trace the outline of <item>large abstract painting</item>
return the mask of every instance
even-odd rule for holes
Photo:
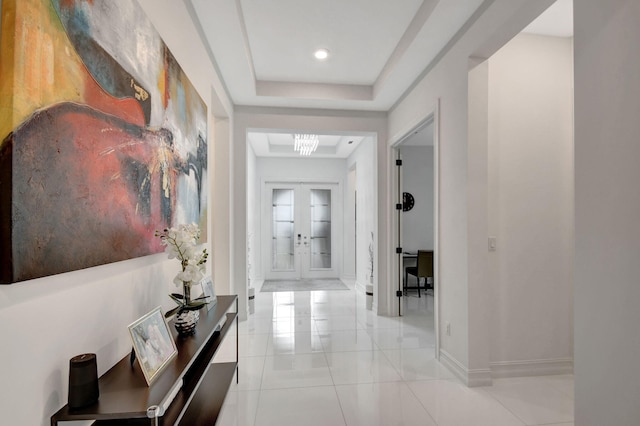
[[[159,238],[154,238],[154,232],[181,223],[198,223],[206,236],[207,198],[207,107],[136,1],[128,0],[2,0],[0,84],[0,283],[12,283],[156,253],[162,250]]]

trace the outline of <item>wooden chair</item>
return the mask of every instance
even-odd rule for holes
[[[405,268],[405,287],[407,286],[409,274],[417,277],[417,283],[418,297],[421,297],[420,292],[420,284],[421,278],[424,278],[425,286],[426,291],[428,283],[428,278],[433,278],[433,251],[419,250],[417,257],[417,266],[409,266]]]

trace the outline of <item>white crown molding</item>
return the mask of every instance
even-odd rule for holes
[[[240,0],[236,0],[235,3],[241,33],[242,37],[242,42],[245,52],[244,52],[249,65],[249,69],[254,85],[257,79],[255,69],[255,65],[253,61],[253,54],[251,50],[251,46],[249,40],[244,14]]]
[[[384,83],[396,67],[412,44],[432,13],[439,1],[440,0],[424,0],[398,43],[389,57],[383,68],[375,80],[374,86],[378,92]]]
[[[289,82],[266,81],[258,80],[255,84],[257,96],[312,99],[327,100],[340,100],[373,101],[373,87],[368,85],[339,84],[319,83]]]

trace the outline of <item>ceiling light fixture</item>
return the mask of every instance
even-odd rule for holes
[[[314,134],[294,134],[294,151],[298,152],[302,156],[310,156],[317,149],[319,142],[319,136]]]
[[[317,49],[314,53],[315,58],[319,60],[324,60],[328,58],[329,54],[329,50],[325,48],[319,48],[321,49]]]

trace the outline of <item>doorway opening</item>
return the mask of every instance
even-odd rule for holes
[[[397,168],[392,175],[396,183],[393,187],[392,199],[396,200],[395,209],[395,224],[392,240],[396,242],[396,279],[397,313],[406,321],[433,332],[435,355],[437,359],[439,351],[438,326],[438,171],[438,106],[436,105],[432,113],[404,136],[392,145],[392,160]]]
[[[376,153],[377,141],[375,133],[345,134],[320,133],[317,150],[307,157],[294,151],[294,133],[310,133],[305,129],[288,130],[248,129],[247,134],[247,231],[249,252],[248,265],[249,282],[259,291],[265,280],[298,280],[302,285],[305,280],[339,280],[362,293],[372,274],[368,258],[369,254],[370,236],[377,228],[377,192]]]

